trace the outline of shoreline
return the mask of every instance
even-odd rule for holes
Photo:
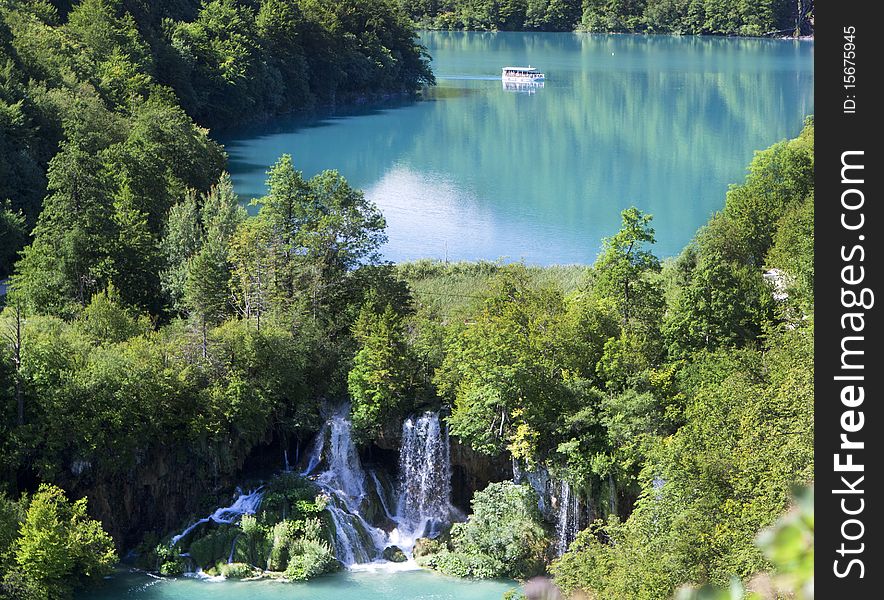
[[[643,31],[595,31],[579,29],[555,31],[520,29],[506,30],[490,29],[452,28],[437,28],[421,26],[415,29],[420,39],[420,32],[480,33],[506,34],[510,33],[561,34],[619,35],[645,36],[649,37],[662,36],[707,38],[742,39],[756,39],[814,41],[814,34],[802,35],[776,35],[782,32],[771,32],[765,35],[749,35],[705,33],[690,33]]]

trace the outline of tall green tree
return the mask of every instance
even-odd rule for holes
[[[684,352],[699,349],[713,349],[723,346],[741,346],[755,341],[762,334],[764,326],[773,319],[774,313],[773,289],[763,278],[761,270],[730,261],[720,254],[711,253],[702,256],[691,274],[691,279],[671,308],[664,326],[664,332],[670,344],[670,350],[674,356],[681,356]]]
[[[122,8],[123,0],[84,0],[75,6],[64,26],[65,32],[80,44],[84,54],[95,63],[95,81],[98,87],[113,106],[124,107],[134,98],[146,96],[152,83],[152,58],[148,44],[143,40],[131,15]]]
[[[30,501],[20,532],[20,536],[14,543],[13,550],[16,564],[25,577],[35,582],[45,590],[50,599],[67,597],[72,589],[97,581],[110,572],[114,563],[118,560],[111,538],[104,532],[100,523],[89,518],[86,511],[86,498],[70,503],[60,488],[47,484],[42,484]]]
[[[16,256],[26,240],[26,225],[25,218],[22,212],[13,210],[9,201],[0,206],[0,277],[5,278],[10,272]]]
[[[491,296],[482,306],[473,323],[451,330],[442,365],[436,372],[435,383],[441,394],[454,404],[449,421],[452,432],[471,444],[475,450],[496,456],[513,444],[521,447],[520,440],[527,437],[538,442],[530,445],[529,458],[545,454],[555,438],[542,435],[555,428],[558,413],[565,412],[572,399],[562,381],[569,364],[569,355],[561,324],[565,311],[564,299],[558,290],[533,287],[527,279],[524,267],[514,266],[503,271],[494,283]]]
[[[354,428],[364,433],[375,433],[394,423],[398,426],[399,418],[410,410],[414,402],[416,365],[410,354],[406,341],[402,318],[388,302],[382,309],[376,297],[370,297],[363,306],[353,326],[353,333],[359,348],[353,360],[353,366],[348,375],[348,387],[351,399],[351,415]]]
[[[385,220],[375,205],[366,200],[363,193],[350,187],[344,178],[334,171],[325,171],[306,181],[293,165],[291,156],[285,154],[268,172],[268,194],[256,201],[260,209],[258,218],[265,222],[270,239],[268,246],[273,270],[274,300],[284,312],[296,302],[300,302],[315,319],[328,317],[331,305],[351,295],[346,286],[349,273],[358,267],[377,263],[380,257],[378,248],[386,241]]]
[[[230,273],[228,265],[226,249],[221,241],[210,237],[190,263],[184,287],[184,303],[198,321],[202,334],[202,350],[204,357],[207,356],[207,334],[209,326],[219,324],[229,312],[230,299],[229,288]]]
[[[189,190],[181,201],[171,207],[167,220],[161,244],[165,267],[160,274],[162,288],[167,297],[172,310],[183,314],[186,308],[183,304],[184,289],[190,262],[199,251],[203,242],[203,231],[198,202],[198,195],[195,190]]]
[[[231,294],[233,303],[239,314],[248,322],[255,321],[255,326],[260,330],[262,317],[271,309],[276,287],[275,280],[274,258],[268,250],[272,238],[268,224],[264,219],[252,218],[241,223],[231,240],[228,248],[232,269]]]
[[[66,314],[78,305],[83,306],[94,292],[106,286],[112,279],[114,273],[112,255],[117,232],[112,211],[107,210],[112,203],[109,193],[112,189],[109,175],[98,157],[75,144],[66,144],[58,155],[51,160],[49,171],[49,196],[34,232],[34,242],[25,250],[16,278],[16,287],[36,310]]]
[[[603,250],[594,266],[596,272],[595,289],[599,295],[615,299],[621,312],[623,329],[628,329],[634,319],[641,321],[655,318],[654,313],[662,308],[659,292],[647,279],[646,275],[660,271],[660,262],[647,246],[655,243],[654,230],[650,225],[652,217],[633,207],[621,212],[622,224],[619,232],[603,241]]]
[[[608,340],[598,367],[599,374],[610,383],[622,388],[630,377],[658,364],[662,350],[662,342],[659,329],[665,305],[661,283],[657,275],[661,269],[660,262],[648,247],[655,242],[654,231],[650,224],[652,217],[633,207],[623,211],[621,228],[615,235],[603,240],[603,250],[595,264],[592,294],[613,300],[621,316],[620,334]]]
[[[173,206],[169,212],[161,245],[166,267],[160,274],[163,289],[170,299],[174,310],[181,313],[194,309],[195,300],[192,295],[186,298],[189,284],[192,292],[196,279],[207,275],[193,271],[207,269],[214,272],[213,278],[223,278],[222,271],[227,270],[228,254],[231,241],[240,225],[246,218],[245,210],[239,205],[239,198],[234,191],[231,177],[225,171],[207,193],[199,194],[194,190],[189,190],[181,202]],[[204,281],[201,285],[216,288]],[[224,314],[213,309],[212,314]],[[195,264],[198,258],[200,263],[199,268]],[[214,322],[216,316],[209,319]]]

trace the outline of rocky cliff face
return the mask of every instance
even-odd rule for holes
[[[456,438],[452,438],[450,445],[452,476],[452,503],[463,511],[469,512],[470,502],[475,492],[483,489],[491,482],[496,482],[513,479],[512,462],[504,456],[494,458],[475,452],[469,447],[458,442]]]
[[[794,13],[795,29],[796,35],[803,36],[812,36],[814,32],[813,20],[814,6],[814,0],[796,0],[794,4]]]
[[[120,549],[125,551],[138,545],[147,532],[162,533],[177,529],[189,516],[200,513],[222,492],[233,488],[239,468],[234,468],[224,473],[185,453],[168,453],[161,451],[154,451],[127,473],[105,473],[89,464],[74,464],[60,483],[76,497],[88,496],[90,514],[101,521]]]

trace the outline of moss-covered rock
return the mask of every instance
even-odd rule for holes
[[[382,554],[384,559],[393,562],[403,562],[407,561],[407,557],[404,553],[400,547],[391,545],[385,548]]]
[[[446,540],[439,538],[435,538],[433,539],[424,537],[416,540],[412,549],[412,553],[415,559],[439,553],[448,550],[448,545]]]
[[[201,568],[206,569],[221,561],[226,562],[229,557],[234,541],[240,535],[240,528],[234,525],[220,524],[213,530],[198,538],[194,538],[188,549],[188,553],[196,565]]]

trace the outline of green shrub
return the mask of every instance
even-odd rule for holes
[[[218,565],[218,571],[221,576],[230,579],[241,579],[250,577],[254,575],[254,570],[251,565],[244,563],[235,563],[223,563]]]
[[[490,484],[483,490],[475,494],[472,503],[473,513],[467,522],[455,524],[452,529],[451,538],[452,552],[441,552],[425,563],[450,575],[481,578],[504,577],[524,579],[543,572],[545,555],[551,540],[541,521],[535,492],[528,486],[505,481]]]
[[[287,520],[276,523],[272,528],[270,537],[271,541],[271,548],[267,563],[268,570],[277,571],[281,571],[285,569],[291,553],[291,547],[295,543],[297,534],[299,527],[297,523]]]
[[[157,545],[154,551],[159,573],[164,576],[177,576],[184,572],[186,567],[184,559],[180,555],[178,550],[166,544],[162,543]]]
[[[270,554],[271,548],[270,530],[269,526],[261,524],[255,515],[243,515],[240,523],[241,535],[237,540],[233,556],[234,562],[245,562],[262,569],[267,566],[267,559]]]
[[[295,520],[300,520],[319,514],[324,508],[317,494],[317,489],[312,483],[296,474],[292,473],[285,473],[274,478],[267,486],[259,512],[260,519],[265,523],[273,523],[284,519]]]
[[[470,554],[458,552],[449,552],[445,551],[433,557],[432,566],[445,574],[458,577],[487,578],[502,577],[509,567],[499,560],[490,556],[479,554]]]
[[[100,579],[110,572],[117,559],[112,539],[103,529],[101,523],[87,517],[85,498],[70,503],[62,489],[50,484],[42,484],[31,500],[19,530],[19,537],[13,542],[12,555],[23,578],[50,590],[52,595],[64,596],[72,589]]]
[[[302,581],[335,570],[337,566],[337,562],[328,544],[321,540],[300,538],[291,548],[292,553],[285,571],[286,578]]]
[[[241,517],[240,527],[243,533],[248,536],[252,536],[263,532],[255,516],[250,514],[246,514]]]

